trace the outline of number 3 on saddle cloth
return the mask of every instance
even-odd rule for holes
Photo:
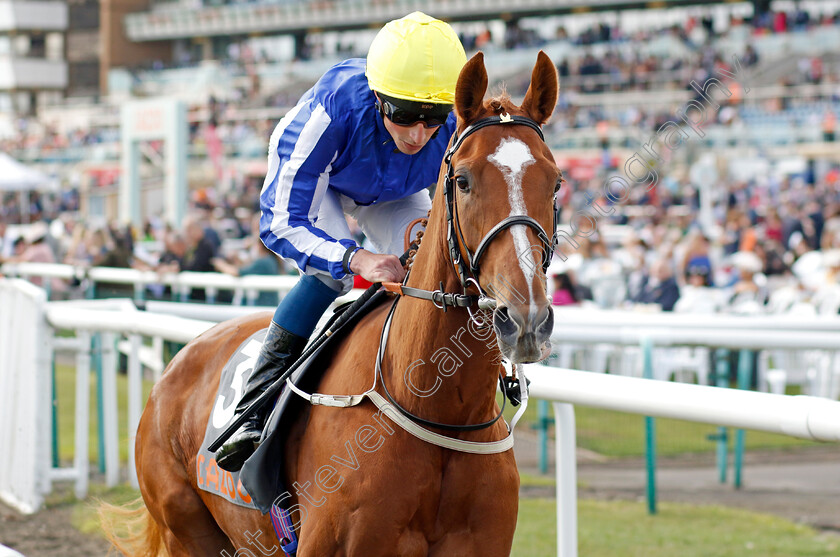
[[[283,551],[290,556],[296,553],[297,539],[289,511],[278,503],[287,500],[290,496],[285,487],[281,476],[283,457],[283,435],[306,402],[284,386],[280,394],[263,433],[263,442],[238,473],[219,469],[213,453],[206,448],[233,422],[235,409],[254,366],[267,329],[263,329],[253,334],[238,347],[223,368],[215,401],[196,460],[197,483],[199,488],[241,506],[271,513],[272,521]],[[305,390],[316,390],[326,366],[319,364],[332,350],[338,340],[343,339],[359,320],[391,296],[382,290],[376,294],[293,373],[290,379],[297,386]],[[350,304],[338,307],[321,330],[326,330]]]

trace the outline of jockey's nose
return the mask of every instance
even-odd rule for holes
[[[494,314],[494,327],[501,341],[514,349],[514,354],[518,355],[517,364],[541,360],[541,346],[549,339],[553,329],[554,318],[551,306],[546,304],[532,304],[505,306],[498,307]]]
[[[410,138],[412,143],[419,145],[424,143],[425,137],[425,127],[423,123],[419,122],[408,128]]]

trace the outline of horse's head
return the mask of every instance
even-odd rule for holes
[[[464,66],[457,83],[455,107],[458,115],[458,132],[448,155],[448,176],[446,185],[451,194],[450,212],[452,216],[450,254],[463,281],[486,292],[497,301],[492,322],[502,354],[513,363],[534,362],[547,357],[550,348],[549,339],[553,326],[553,312],[547,297],[545,271],[551,254],[555,223],[554,198],[562,179],[551,151],[543,140],[539,127],[548,120],[557,102],[558,82],[555,67],[547,55],[541,51],[532,73],[531,83],[521,106],[515,106],[506,95],[484,101],[488,81],[482,53],[478,53]]]

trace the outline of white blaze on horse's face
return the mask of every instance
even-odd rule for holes
[[[488,157],[488,161],[498,168],[502,173],[508,186],[508,197],[511,208],[510,216],[521,215],[527,215],[522,187],[522,181],[526,168],[536,162],[528,146],[523,142],[514,138],[504,138],[494,153]],[[526,233],[527,226],[518,224],[510,227],[519,264],[528,285],[531,319],[535,317],[537,309],[534,303],[533,282],[537,265]]]

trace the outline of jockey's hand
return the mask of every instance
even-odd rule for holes
[[[367,280],[374,283],[381,282],[401,282],[406,274],[398,257],[390,254],[377,254],[361,249],[356,252],[351,261],[350,270]]]

